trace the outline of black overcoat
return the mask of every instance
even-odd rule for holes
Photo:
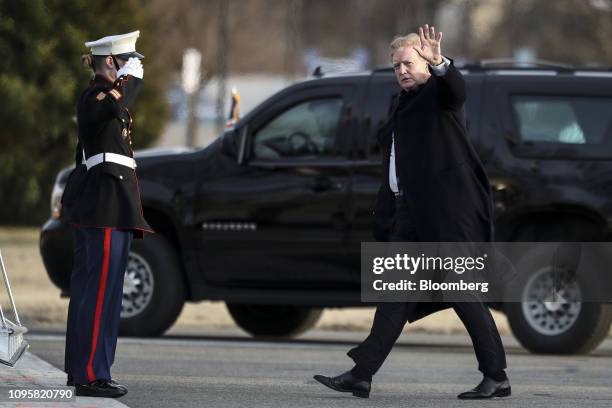
[[[382,181],[374,208],[374,238],[379,241],[388,241],[395,208],[395,198],[389,186],[389,168],[392,137],[394,132],[396,172],[399,188],[405,193],[398,198],[404,201],[411,214],[418,242],[488,242],[493,240],[493,209],[491,187],[483,165],[469,141],[465,124],[464,104],[466,97],[465,83],[461,74],[451,62],[445,75],[441,76],[432,75],[424,85],[411,92],[401,91],[392,108],[388,119],[377,133],[382,153]],[[451,305],[441,303],[420,303],[408,321],[413,321]]]
[[[419,242],[487,242],[493,239],[493,214],[491,187],[483,165],[469,141],[465,125],[464,105],[465,97],[465,83],[461,74],[452,63],[444,76],[433,76],[416,91],[408,92],[402,90],[395,102],[389,117],[378,133],[382,154],[382,171],[383,177],[374,209],[375,222],[374,229],[375,238],[380,241],[388,241],[394,210],[394,198],[389,186],[388,171],[393,131],[395,136],[396,170],[399,188],[405,192],[402,198],[410,210]]]
[[[141,237],[143,232],[154,232],[145,220],[142,209],[141,196],[136,170],[113,162],[104,162],[87,170],[84,164],[79,164],[79,150],[84,149],[85,157],[89,158],[99,153],[114,153],[133,158],[131,135],[132,120],[129,110],[142,86],[142,80],[129,75],[123,76],[114,82],[110,82],[101,76],[97,75],[80,97],[77,108],[77,119],[79,143],[77,149],[77,166],[69,179],[62,198],[62,204],[65,209],[63,219],[77,226],[92,227],[109,227],[134,230],[136,237]]]

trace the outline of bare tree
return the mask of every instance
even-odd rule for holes
[[[226,82],[228,67],[227,59],[230,48],[229,16],[230,0],[218,0],[218,8],[217,59],[216,57],[217,67],[216,71],[218,82],[216,105],[216,134],[220,134],[225,126],[224,110],[226,98]]]
[[[495,29],[488,42],[473,51],[474,56],[487,57],[511,56],[519,48],[529,48],[540,58],[582,65],[589,64],[612,65],[612,50],[609,46],[609,40],[612,36],[612,12],[595,7],[589,2],[581,0],[560,0],[552,2],[546,2],[531,0],[509,0],[504,3],[504,18]]]

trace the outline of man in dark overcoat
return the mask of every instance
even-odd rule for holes
[[[465,123],[464,105],[466,97],[466,86],[461,74],[451,61],[441,55],[442,32],[436,33],[435,28],[427,25],[419,28],[419,33],[395,38],[390,46],[393,68],[401,91],[386,122],[379,133],[382,154],[383,178],[374,210],[374,238],[379,241],[404,242],[488,242],[493,240],[493,209],[490,185],[484,168],[468,139]],[[352,369],[336,377],[317,375],[314,379],[339,392],[349,392],[358,397],[369,397],[372,377],[380,368],[406,324],[445,308],[452,307],[460,318],[470,335],[483,379],[475,388],[458,395],[462,399],[477,399],[510,396],[511,388],[505,371],[506,363],[505,352],[495,323],[487,306],[477,299],[470,301],[444,303],[426,302],[382,302],[378,305],[370,335],[359,345],[347,352],[356,364]]]

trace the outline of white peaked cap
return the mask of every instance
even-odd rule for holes
[[[86,42],[84,46],[90,48],[92,55],[102,55],[100,56],[112,55],[131,54],[130,56],[140,58],[144,58],[144,56],[136,52],[136,41],[139,36],[140,31],[139,30],[128,33],[117,35],[107,36],[97,40]]]

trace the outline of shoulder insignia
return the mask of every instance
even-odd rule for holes
[[[122,97],[121,93],[116,89],[113,89],[109,91],[109,94],[117,101],[121,99]]]
[[[103,92],[99,92],[96,97],[96,98],[98,101],[102,101],[106,96],[107,95]]]

